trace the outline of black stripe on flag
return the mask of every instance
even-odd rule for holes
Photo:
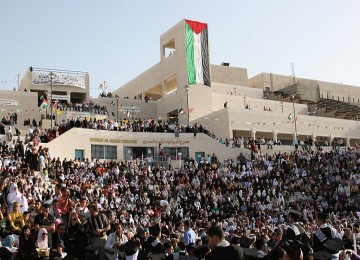
[[[208,37],[208,29],[207,27],[202,31],[201,36],[201,46],[202,54],[201,52],[202,58],[203,75],[204,85],[211,86],[210,75],[209,60],[209,56]]]

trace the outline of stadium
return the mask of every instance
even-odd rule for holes
[[[295,259],[345,259],[345,253],[356,257],[357,244],[360,240],[359,212],[360,156],[357,150],[360,137],[358,119],[360,112],[360,92],[358,87],[264,72],[249,79],[246,68],[231,67],[229,61],[218,65],[210,64],[208,24],[195,21],[183,20],[160,36],[160,62],[111,93],[104,91],[99,98],[90,98],[90,76],[88,72],[32,67],[27,68],[16,91],[1,91],[0,108],[2,118],[1,127],[1,170],[3,177],[0,181],[1,208],[0,217],[2,245],[0,252],[0,259],[191,259]]]
[[[221,150],[222,159],[233,157],[240,152],[224,148],[216,142],[221,138],[230,140],[239,137],[280,141],[282,145],[281,149],[292,150],[293,140],[304,141],[309,139],[323,146],[338,144],[346,147],[357,146],[360,139],[358,128],[358,118],[360,111],[360,92],[358,87],[290,76],[264,73],[248,78],[246,69],[233,67],[227,62],[217,65],[210,64],[209,41],[207,24],[193,21],[183,20],[160,36],[160,62],[108,95],[94,99],[90,97],[89,74],[85,72],[47,69],[29,67],[19,83],[19,91],[2,91],[1,116],[11,115],[15,110],[21,123],[34,118],[38,123],[41,117],[45,118],[43,128],[57,127],[64,121],[96,117],[110,121],[135,120],[161,120],[164,124],[171,125],[169,132],[174,132],[173,124],[203,126],[217,138],[202,137],[194,139],[191,134],[182,134],[180,140],[175,140],[174,135],[168,133],[152,134],[124,132],[86,131],[75,129],[45,145],[53,150],[56,156],[62,158],[89,158],[110,159],[100,152],[109,149],[117,154],[112,159],[127,159],[158,154],[158,146],[160,142],[167,155],[176,157],[181,152],[181,159],[198,157],[204,154],[211,154],[213,150]],[[100,114],[81,107],[71,107],[68,112],[62,106],[54,107],[54,102],[66,102],[74,104],[93,103],[106,108],[106,113]],[[204,30],[189,43],[187,33],[194,33],[189,24],[197,30]],[[44,94],[52,105],[44,109],[40,108]],[[27,129],[19,126],[20,131],[24,133]],[[52,120],[46,120],[50,114],[54,115]],[[198,46],[196,51],[191,44]],[[65,143],[63,139],[71,141]]]

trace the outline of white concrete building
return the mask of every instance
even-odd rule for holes
[[[291,144],[294,139],[304,140],[308,137],[321,143],[342,140],[346,146],[353,146],[360,143],[360,135],[358,119],[360,115],[360,87],[266,73],[249,78],[246,69],[233,67],[226,63],[219,65],[210,64],[211,56],[208,49],[210,39],[207,34],[207,24],[183,20],[160,36],[160,61],[156,64],[113,92],[112,98],[92,99],[93,102],[108,107],[109,120],[129,118],[134,119],[161,118],[165,121],[191,125],[198,123],[206,127],[218,137],[228,138],[239,137],[261,138],[279,140],[284,144]],[[95,157],[105,159],[130,159],[152,155],[156,155],[159,143],[167,149],[168,155],[197,158],[203,154],[217,152],[220,159],[238,155],[240,150],[227,148],[208,136],[193,138],[190,133],[182,135],[180,139],[175,138],[174,134],[117,132],[77,129],[73,129],[46,145],[51,147],[53,156],[72,158],[77,157]],[[85,88],[76,87],[77,93],[74,97],[89,101],[89,75],[84,76]],[[38,86],[33,86],[30,72],[27,72],[21,85],[21,89],[37,90]],[[74,85],[69,89],[62,89],[60,95],[72,96]],[[42,87],[48,90],[49,86],[46,82]]]

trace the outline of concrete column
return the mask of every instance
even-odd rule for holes
[[[273,134],[273,140],[274,142],[278,140],[277,139],[278,133],[274,131]]]
[[[315,142],[317,137],[316,134],[313,133],[312,136],[313,142]]]
[[[233,133],[233,129],[231,128],[229,128],[229,136],[231,140],[234,136]]]
[[[166,84],[164,79],[162,82],[162,99],[165,100],[166,98]]]
[[[350,147],[350,137],[347,137],[346,140],[346,147]]]
[[[256,139],[256,132],[253,128],[251,131],[251,135],[254,140]]]
[[[313,133],[312,135],[313,145],[315,145],[316,139],[317,135],[316,137],[316,134]]]

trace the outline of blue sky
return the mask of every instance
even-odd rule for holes
[[[249,77],[265,72],[287,75],[291,75],[291,63],[294,63],[296,76],[360,86],[359,62],[360,58],[360,20],[358,16],[360,1],[304,0],[300,1],[284,0],[235,1],[191,0],[174,1],[142,0],[125,1],[117,0],[78,0],[74,1],[28,0],[0,1],[0,90],[11,89],[17,85],[17,74],[23,76],[28,66],[57,69],[85,71],[90,73],[91,96],[96,97],[100,91],[98,87],[103,81],[107,81],[109,90],[113,91],[156,63],[160,61],[159,45],[160,35],[184,18],[209,23],[210,64],[220,64],[229,61],[232,66],[247,68]]]

